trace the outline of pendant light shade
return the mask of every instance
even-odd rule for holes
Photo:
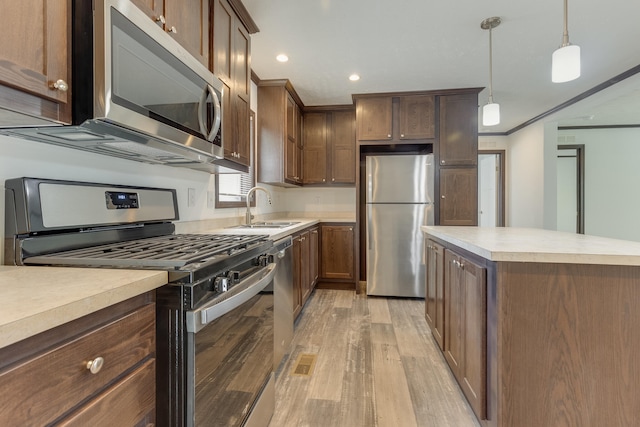
[[[489,103],[483,106],[483,126],[492,126],[496,125],[500,123],[500,108],[499,104],[495,103]]]
[[[561,83],[577,79],[580,75],[581,68],[580,59],[580,47],[575,45],[568,45],[559,48],[553,52],[552,59],[552,81],[556,83]]]
[[[571,45],[569,41],[568,26],[568,0],[564,0],[564,22],[563,41],[561,46],[552,54],[552,82],[557,83],[567,82],[579,78],[581,73],[580,58],[580,47],[575,45]]]
[[[492,29],[496,27],[501,23],[501,19],[498,17],[491,17],[482,21],[481,28],[485,30],[489,30],[489,90],[488,103],[483,107],[482,120],[483,126],[493,126],[500,123],[500,109],[499,104],[493,101],[492,84]]]

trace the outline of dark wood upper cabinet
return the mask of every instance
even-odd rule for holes
[[[213,0],[212,20],[213,24],[212,37],[213,50],[210,67],[214,73],[225,85],[224,101],[223,134],[224,155],[226,159],[245,166],[250,165],[250,87],[250,34],[230,3],[226,0]]]
[[[303,157],[304,161],[303,174],[303,184],[335,185],[351,185],[355,184],[355,112],[353,108],[349,107],[331,110],[331,107],[313,108],[304,111],[303,119],[304,125],[304,144]]]
[[[209,0],[132,0],[133,3],[146,13],[168,33],[204,65],[209,67]]]
[[[358,140],[383,141],[387,141],[392,139],[392,102],[393,98],[389,96],[382,96],[378,97],[370,97],[357,99],[356,107],[357,123],[358,128],[357,136]]]
[[[0,50],[0,105],[7,105],[14,111],[65,123],[71,123],[70,91],[72,91],[70,69],[70,54],[71,50],[70,23],[71,9],[68,0],[26,0],[28,1],[3,2],[3,15],[6,22],[17,30],[4,32]]]
[[[432,95],[416,95],[414,96],[404,96],[399,98],[399,138],[403,140],[430,139],[435,138],[435,97]]]
[[[258,181],[269,184],[288,187],[302,185],[302,118],[301,111],[292,87],[287,80],[263,80],[258,86],[258,134]]]
[[[478,155],[477,154],[478,146],[477,127],[478,106],[476,93],[442,96],[439,100],[440,117],[439,124],[439,157],[438,161],[441,166],[477,166]]]
[[[304,169],[303,184],[309,184],[326,183],[328,175],[327,161],[328,145],[328,138],[327,123],[329,119],[326,113],[304,113],[303,118],[304,127],[303,138],[304,142],[303,157],[303,171]]]
[[[331,184],[355,184],[355,160],[356,156],[355,125],[355,111],[351,109],[343,111],[334,111],[332,114],[331,163]]]
[[[414,95],[390,94],[383,96],[356,96],[356,109],[358,128],[357,139],[363,143],[370,141],[377,141],[412,142],[416,140],[433,140],[435,136],[435,95]]]

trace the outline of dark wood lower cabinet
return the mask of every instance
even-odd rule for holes
[[[444,311],[444,250],[443,246],[429,239],[426,239],[425,246],[426,255],[427,277],[425,305],[425,318],[440,349],[444,351]]]
[[[4,348],[0,349],[0,426],[29,425],[65,425],[74,426],[153,425],[155,421],[155,347],[156,327],[155,292],[151,292],[89,315]],[[99,356],[104,363],[95,373],[89,370],[89,362],[97,363]]]
[[[84,427],[88,426],[97,427],[102,426],[106,427],[115,426],[155,426],[155,394],[148,391],[155,389],[155,358],[147,361],[141,366],[74,413],[67,417],[56,426],[73,427]]]
[[[478,419],[486,419],[486,373],[487,369],[486,354],[486,269],[459,255],[449,250],[445,250],[445,317],[445,335],[444,354],[447,361]]]
[[[444,248],[444,357],[481,425],[485,427],[508,427],[573,426],[588,427],[637,425],[640,397],[640,359],[636,356],[640,350],[640,335],[636,333],[636,325],[640,324],[640,266],[528,262],[491,261],[439,238],[427,236],[427,291],[438,275],[434,246],[439,245]],[[425,311],[434,335],[433,301],[427,296]]]
[[[293,249],[293,305],[294,317],[298,316],[312,292],[316,283],[318,267],[318,227],[310,227],[292,236],[293,240],[292,251]]]
[[[355,226],[351,223],[345,223],[343,224],[323,224],[321,227],[321,250],[320,275],[319,279],[323,288],[343,288],[346,286],[351,289],[355,289]]]
[[[477,167],[472,167],[440,168],[439,176],[440,188],[439,221],[439,225],[466,226],[473,226],[477,225],[478,212],[477,197],[477,187],[478,183],[477,172]]]

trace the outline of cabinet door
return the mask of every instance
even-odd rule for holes
[[[461,365],[464,359],[464,292],[460,269],[456,266],[459,261],[459,257],[450,251],[445,249],[445,275],[446,279],[445,292],[445,334],[446,338],[444,348],[444,352],[445,358],[456,378],[460,378]]]
[[[294,236],[292,245],[293,261],[293,309],[294,317],[297,317],[300,313],[302,306],[302,241],[298,236]]]
[[[297,177],[297,183],[302,185],[302,178],[304,174],[303,153],[304,148],[303,131],[303,127],[302,113],[300,107],[295,103],[294,113],[296,126],[296,133],[295,137],[296,143],[296,153]]]
[[[440,168],[440,193],[439,216],[439,225],[456,225],[473,226],[477,225],[477,168]]]
[[[425,305],[425,316],[433,335],[441,350],[444,349],[444,252],[444,248],[439,244],[428,239],[425,245],[427,273],[427,279]]]
[[[239,19],[236,19],[234,29],[233,53],[232,57],[233,67],[233,76],[232,74],[233,87],[231,92],[234,99],[233,111],[235,122],[233,129],[235,132],[235,152],[234,161],[241,164],[248,166],[250,165],[250,134],[249,130],[250,124],[250,37],[247,31],[242,24]]]
[[[235,14],[226,0],[213,0],[213,49],[212,70],[216,76],[226,83],[232,85],[232,54],[233,50],[232,41]]]
[[[306,113],[303,118],[304,128],[303,138],[304,142],[303,156],[304,184],[326,183],[327,179],[327,113]]]
[[[250,38],[248,32],[226,0],[213,0],[213,20],[214,24],[213,35],[214,53],[212,63],[213,72],[225,83],[224,104],[224,146],[225,158],[239,164],[249,166],[251,153],[250,138]]]
[[[392,97],[372,97],[370,98],[361,98],[357,100],[357,106],[358,140],[388,140],[392,139]]]
[[[300,111],[298,106],[291,96],[287,92],[286,101],[286,114],[285,127],[286,131],[285,164],[285,171],[284,175],[286,180],[296,184],[301,182],[301,160],[302,155],[300,147],[299,136],[299,129],[301,122],[301,118]]]
[[[439,105],[440,109],[439,116],[439,162],[441,166],[477,165],[478,152],[477,123],[478,109],[477,94],[460,94],[440,97]]]
[[[170,34],[186,49],[204,65],[209,68],[209,0],[164,0],[165,30]]]
[[[457,267],[461,272],[462,283],[461,287],[464,295],[464,321],[463,325],[464,337],[464,358],[462,366],[460,385],[477,417],[481,420],[486,419],[486,374],[487,370],[486,351],[486,269],[481,267],[466,259],[461,258]]]
[[[0,84],[8,86],[0,88],[0,100],[4,104],[33,115],[69,123],[71,119],[69,91],[62,85],[57,89],[52,85],[60,79],[67,84],[71,84],[68,60],[70,49],[70,3],[66,0],[28,0],[24,1],[4,1],[2,7],[4,20],[9,26],[4,33],[0,49]]]
[[[445,358],[477,417],[481,420],[486,418],[486,376],[487,370],[486,347],[486,269],[448,250],[445,250],[445,293],[446,314],[444,352]]]
[[[165,19],[164,14],[164,0],[131,0],[134,5],[135,5],[144,12],[148,15],[156,22],[160,25],[163,25],[161,21]]]
[[[321,278],[326,279],[336,279],[350,282],[354,280],[354,226],[337,225],[333,226],[324,224],[321,228]]]
[[[413,96],[404,96],[399,98],[399,114],[400,140],[431,139],[435,138],[435,97],[431,95],[417,95]]]
[[[301,242],[301,273],[300,275],[302,295],[301,300],[301,304],[303,307],[310,294],[312,289],[311,281],[310,254],[310,231],[306,231],[301,234],[299,238]]]
[[[331,163],[331,179],[332,183],[348,184],[355,184],[355,158],[356,154],[355,129],[355,115],[354,111],[335,111],[332,115],[332,123],[331,128],[332,132]]]
[[[316,228],[311,229],[309,236],[309,254],[310,276],[310,284],[312,290],[318,280],[319,276],[319,230],[316,226]]]

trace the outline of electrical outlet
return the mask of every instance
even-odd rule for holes
[[[195,188],[188,188],[188,207],[194,207],[196,203],[196,192]]]
[[[207,192],[207,207],[209,208],[213,208],[214,206],[214,192],[210,190],[208,191]]]

